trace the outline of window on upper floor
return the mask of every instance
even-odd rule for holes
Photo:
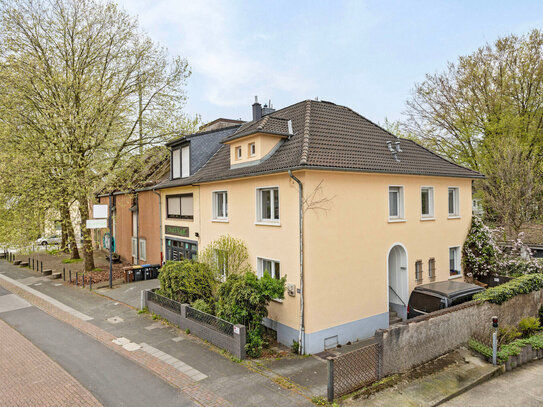
[[[404,219],[404,199],[403,195],[404,195],[402,186],[389,186],[389,219],[394,220]]]
[[[239,146],[235,148],[236,159],[239,160],[242,158],[242,148],[243,147]]]
[[[280,265],[279,261],[262,258],[257,258],[257,274],[260,279],[264,274],[266,272],[270,274],[270,276],[276,279],[281,279]]]
[[[172,179],[183,178],[190,176],[190,146],[185,146],[183,147],[179,147],[172,150],[171,163],[171,175]]]
[[[421,217],[426,218],[434,218],[434,187],[421,187]]]
[[[273,187],[269,188],[257,188],[257,221],[262,222],[272,222],[277,223],[279,220],[279,191],[277,187]]]
[[[461,274],[461,267],[460,260],[461,262],[460,251],[460,247],[452,247],[448,249],[450,250],[449,251],[450,277],[462,275]]]
[[[193,194],[183,194],[179,195],[170,195],[166,196],[167,216],[169,218],[189,219],[193,219]]]
[[[212,193],[213,197],[213,220],[228,220],[228,196],[227,191],[216,191]]]
[[[429,277],[432,281],[435,277],[435,258],[430,258],[428,262],[428,267]]]
[[[449,217],[455,217],[460,215],[459,208],[459,188],[457,187],[449,187],[448,190],[448,211]]]
[[[252,157],[256,155],[256,144],[253,142],[248,144],[248,154],[251,158]]]
[[[145,261],[146,261],[146,240],[142,238],[140,238],[139,241],[139,259]]]

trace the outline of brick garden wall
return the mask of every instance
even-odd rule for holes
[[[436,312],[429,315],[415,318],[386,330],[377,330],[376,335],[376,341],[382,346],[383,358],[382,375],[387,375],[403,372],[446,353],[466,343],[474,335],[491,335],[491,316],[499,316],[500,326],[517,324],[521,319],[528,316],[538,316],[538,311],[543,302],[543,290],[527,294],[519,295],[500,305],[492,304],[487,302],[483,303],[470,302]]]

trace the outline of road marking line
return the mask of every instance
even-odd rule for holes
[[[16,280],[11,278],[4,275],[0,275],[0,279],[2,279],[35,296],[45,301],[46,301],[69,314],[78,318],[84,321],[89,321],[95,318],[93,318],[78,311],[70,307],[51,297],[21,283]]]
[[[22,309],[27,308],[32,306],[31,304],[22,298],[14,294],[8,294],[0,296],[0,313]]]

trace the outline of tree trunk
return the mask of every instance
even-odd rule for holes
[[[87,196],[83,196],[79,202],[79,208],[81,220],[81,228],[83,235],[83,243],[84,261],[85,271],[88,272],[95,268],[94,261],[94,253],[91,234],[91,230],[86,228],[86,222],[89,218],[89,201]]]
[[[68,243],[71,255],[71,259],[80,259],[80,256],[76,238],[73,225],[73,224],[70,217],[67,228]]]
[[[60,248],[62,252],[67,253],[69,252],[69,243],[68,232],[69,224],[71,224],[71,221],[68,206],[66,202],[62,201],[60,204],[60,211],[59,209],[61,220],[61,244]]]

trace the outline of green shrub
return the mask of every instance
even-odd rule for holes
[[[300,345],[298,341],[294,340],[291,346],[291,349],[292,353],[297,354],[299,353]]]
[[[268,315],[267,306],[272,299],[280,299],[284,298],[285,283],[286,278],[279,279],[274,279],[266,272],[260,280],[253,272],[246,272],[242,274],[232,274],[228,276],[225,282],[221,284],[218,291],[217,316],[226,320],[234,324],[242,324],[246,326],[247,330],[247,339],[246,350],[248,355],[252,357],[258,357],[265,343],[263,338],[262,319]]]
[[[531,336],[540,329],[540,323],[538,318],[534,317],[524,317],[519,323],[519,328],[522,333],[523,337],[527,338]]]
[[[247,247],[244,241],[240,239],[234,238],[228,235],[224,235],[207,245],[199,257],[199,261],[206,264],[215,275],[217,279],[223,279],[227,276],[233,274],[240,274],[252,271],[249,262],[249,255]]]
[[[213,310],[211,306],[204,300],[200,298],[201,299],[198,299],[192,303],[191,302],[191,307],[198,310],[209,314],[213,314]]]
[[[191,304],[197,300],[202,299],[208,303],[212,303],[213,292],[216,282],[213,276],[207,265],[189,260],[184,260],[180,262],[168,261],[162,268],[159,274],[160,288],[157,293],[182,303],[186,303]]]
[[[542,289],[543,287],[543,274],[528,274],[517,278],[499,286],[493,287],[475,295],[473,300],[479,300],[486,301],[497,304],[501,304],[520,294],[525,294]]]
[[[519,338],[522,334],[523,333],[519,332],[518,328],[514,326],[505,326],[503,327],[499,327],[498,332],[498,344],[500,345],[504,345],[510,343]]]

